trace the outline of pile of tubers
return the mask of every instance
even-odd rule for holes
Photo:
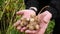
[[[30,18],[22,18],[21,21],[20,25],[21,27],[25,27],[30,30],[38,30],[40,28],[39,24],[40,26],[38,18],[36,15],[31,15]]]

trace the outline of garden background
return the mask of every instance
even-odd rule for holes
[[[21,16],[17,16],[16,13],[16,12],[20,10],[24,10],[25,9],[24,0],[0,0],[0,34],[26,34],[23,32],[18,32],[20,31],[16,30],[15,26],[14,28],[13,25],[17,20],[21,18]],[[53,19],[52,22],[51,20],[46,30],[45,34],[52,34],[53,29],[55,24],[54,21]]]

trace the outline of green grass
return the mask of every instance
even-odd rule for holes
[[[54,26],[55,24],[53,19],[52,22],[51,20],[46,30],[45,34],[52,34]]]
[[[23,33],[22,33],[15,29],[15,27],[13,27],[13,24],[19,19],[20,19],[21,16],[17,16],[16,13],[17,11],[25,9],[24,0],[0,0],[0,34],[25,34]],[[45,34],[49,34],[54,30],[52,30],[55,24],[54,25],[54,21],[51,21],[48,26],[46,31]]]

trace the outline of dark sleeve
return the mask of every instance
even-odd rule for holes
[[[46,8],[52,15],[52,19],[58,18],[57,17],[58,11],[56,7],[56,3],[55,5],[56,2],[55,1],[51,1],[49,4],[50,7]]]
[[[27,9],[29,9],[31,7],[36,7],[39,11],[39,4],[38,0],[24,0],[26,8]],[[37,12],[38,12],[38,11],[37,10]]]
[[[57,17],[57,10],[54,8],[50,6],[51,7],[46,8],[46,10],[50,12],[52,15],[52,19],[58,18]]]

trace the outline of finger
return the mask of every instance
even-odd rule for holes
[[[42,22],[44,17],[47,15],[43,13],[42,14],[38,14],[39,21]]]
[[[45,18],[43,17],[46,16],[46,13],[44,12],[40,14],[38,14],[38,17],[41,19]]]
[[[43,22],[44,20],[44,24],[45,23],[49,22],[51,16],[49,12],[47,11],[46,11],[42,13],[38,16],[40,18],[40,22]]]
[[[37,32],[38,31],[32,30],[26,30],[25,33],[29,33],[33,34]]]
[[[46,15],[43,20],[45,23],[49,23],[50,19],[48,15]]]
[[[47,14],[44,18],[43,20],[47,23],[49,23],[50,20],[52,16],[49,12],[46,12]]]
[[[21,27],[21,32],[23,32],[28,28],[24,27],[22,29]]]
[[[15,14],[19,15],[23,15],[24,13],[24,11],[22,10],[20,11],[19,11]]]
[[[19,25],[21,22],[19,19],[16,23],[15,22],[13,26],[15,26],[15,27]]]
[[[21,30],[21,26],[17,26],[17,30]]]

